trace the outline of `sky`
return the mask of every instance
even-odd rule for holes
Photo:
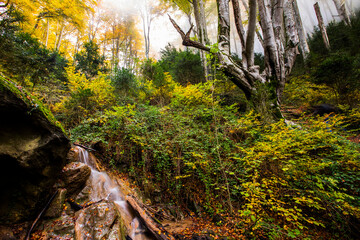
[[[154,19],[151,25],[150,38],[151,49],[150,56],[156,58],[160,58],[159,53],[169,42],[178,48],[183,48],[181,45],[181,40],[180,36],[171,24],[167,15]],[[333,20],[338,21],[339,19],[334,4],[332,0],[297,0],[299,7],[305,30],[308,34],[311,33],[315,25],[317,25],[317,21],[313,6],[318,1],[324,18],[325,24]],[[157,1],[155,0],[103,0],[103,4],[110,6],[116,11],[118,11],[124,14],[128,14],[139,15],[139,6],[145,2],[143,1]],[[172,12],[171,14],[173,18],[175,18],[180,27],[186,32],[189,27],[188,20],[184,17],[179,17],[181,13]],[[346,0],[346,7],[351,13],[360,8],[360,0]],[[210,24],[209,34],[213,42],[216,40],[216,23],[211,19]],[[232,41],[232,51],[239,51],[239,49],[235,49],[235,44],[239,48],[240,43],[236,44]],[[262,52],[260,44],[256,42],[255,51]],[[142,29],[141,21],[140,24],[138,29]]]

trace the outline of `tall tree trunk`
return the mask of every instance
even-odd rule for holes
[[[299,9],[298,7],[297,0],[293,0],[292,6],[293,6],[295,21],[297,31],[300,43],[300,47],[304,60],[306,60],[310,52],[306,37],[306,33],[303,27],[302,21],[300,15]]]
[[[256,33],[259,41],[262,46],[264,47],[264,43],[263,38],[259,30],[256,27]],[[248,14],[250,11],[249,6],[245,0],[242,0],[242,3],[245,8]],[[260,29],[261,27],[261,21],[259,21],[260,25]]]
[[[246,43],[246,51],[247,61],[248,67],[252,67],[254,64],[254,40],[256,28],[257,7],[257,5],[256,0],[249,0],[249,21]]]
[[[61,42],[63,37],[64,27],[65,29],[64,23],[61,23],[61,27],[60,30],[56,43],[55,50],[58,51],[60,50]]]
[[[330,44],[327,33],[326,28],[324,24],[323,18],[322,16],[318,2],[317,1],[314,5],[314,7],[318,21],[320,32],[321,30],[323,40],[326,48],[329,50],[330,50]]]
[[[47,23],[46,32],[45,47],[49,46],[48,45],[49,31],[49,20],[47,17]]]
[[[294,13],[292,6],[292,0],[271,0],[271,6],[268,0],[256,0],[259,10],[261,27],[263,32],[265,60],[266,69],[261,75],[257,66],[238,66],[230,54],[230,31],[229,0],[217,0],[218,12],[218,51],[216,54],[220,68],[230,80],[244,92],[247,98],[258,112],[272,118],[281,118],[280,106],[282,94],[284,89],[286,76],[289,74],[294,63],[299,42],[295,26]],[[255,21],[254,15],[250,14],[251,23],[248,32],[248,36],[245,43],[245,37],[241,29],[241,21],[239,21],[241,15],[240,11],[236,9],[237,4],[236,0],[232,0],[234,8],[235,21],[239,23],[237,25],[239,36],[243,38],[244,45],[248,45],[247,41],[254,43],[254,28],[252,24],[257,21]],[[175,22],[170,18],[172,23],[183,39],[183,45],[195,47],[210,52],[209,48],[201,44],[190,39],[190,35],[191,29],[185,34]],[[250,1],[250,7],[249,12],[253,13],[256,12],[256,4]],[[245,53],[254,55],[253,51],[249,51]],[[284,32],[288,41],[285,42]],[[276,85],[276,90],[272,87]],[[286,7],[284,12],[284,3]]]
[[[299,40],[298,33],[296,25],[296,16],[293,3],[293,0],[285,0],[284,5],[284,15],[285,29],[286,37],[287,41],[286,46],[290,46],[285,49],[286,52],[284,56],[285,56],[285,75],[291,74],[290,73],[295,62],[296,56],[299,54],[297,45],[298,46],[300,41]]]
[[[336,7],[338,13],[342,21],[344,21],[347,25],[351,25],[350,17],[349,16],[347,12],[345,4],[345,0],[333,0],[334,3]]]
[[[205,10],[204,1],[202,0],[194,0],[192,1],[193,5],[194,13],[196,23],[198,39],[201,44],[206,45],[210,44],[210,42],[208,38],[206,25]],[[206,55],[206,54],[203,50],[199,50],[202,63],[205,76],[206,80],[207,80],[211,72],[211,66],[208,66]]]
[[[239,36],[242,50],[242,64],[245,69],[248,65],[247,63],[246,46],[246,35],[244,27],[242,23],[242,18],[240,6],[238,0],[232,0],[233,11],[235,22],[236,29]]]

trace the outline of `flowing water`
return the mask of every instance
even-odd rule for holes
[[[95,202],[102,199],[106,199],[114,202],[118,209],[125,224],[129,230],[129,237],[134,240],[148,240],[152,239],[138,217],[136,217],[130,205],[126,202],[124,194],[121,191],[121,189],[117,182],[110,178],[110,176],[105,172],[99,172],[96,166],[96,162],[90,157],[88,152],[84,148],[76,147],[79,153],[79,161],[84,163],[91,168],[91,174],[89,179],[91,186],[92,190],[90,196],[90,200]]]

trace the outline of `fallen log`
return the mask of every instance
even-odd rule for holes
[[[162,224],[156,224],[152,217],[148,215],[144,209],[142,208],[138,202],[135,197],[128,195],[127,197],[126,195],[126,200],[130,205],[133,209],[137,215],[144,224],[154,236],[156,239],[161,240],[175,240],[175,238],[164,229],[161,225]]]

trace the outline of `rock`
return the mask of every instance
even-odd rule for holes
[[[11,228],[3,226],[0,226],[0,240],[16,240],[16,239],[11,229]]]
[[[59,124],[47,109],[43,108],[41,103],[33,99],[32,95],[27,95],[21,88],[16,86],[9,81],[0,76],[0,158],[3,171],[0,175],[0,223],[9,224],[29,220],[34,220],[38,214],[42,209],[54,191],[52,188],[65,163],[67,153],[70,148],[70,143]]]
[[[91,193],[93,189],[92,188],[91,184],[88,182],[90,181],[89,179],[86,183],[86,185],[76,197],[74,201],[82,205],[88,202],[90,202],[91,198]]]
[[[63,183],[61,186],[66,188],[67,190],[67,196],[70,197],[75,198],[82,190],[85,186],[88,179],[91,173],[91,171],[90,167],[83,163],[77,162],[71,162],[64,167],[63,170],[61,177]]]
[[[67,156],[67,161],[68,163],[73,162],[78,162],[79,160],[79,155],[78,148],[74,147],[72,147],[68,153]]]
[[[60,217],[63,210],[63,204],[64,206],[67,190],[65,189],[59,189],[59,191],[55,198],[52,202],[49,207],[45,213],[44,217],[49,218],[56,218]]]
[[[74,239],[75,231],[75,221],[73,217],[68,215],[64,215],[60,217],[59,218],[46,221],[40,226],[37,229],[42,231],[45,235],[42,239]]]
[[[75,237],[77,240],[94,239],[92,240],[102,239],[106,239],[117,240],[124,239],[124,229],[116,208],[114,203],[106,202],[100,202],[77,212],[77,218],[75,224]]]

